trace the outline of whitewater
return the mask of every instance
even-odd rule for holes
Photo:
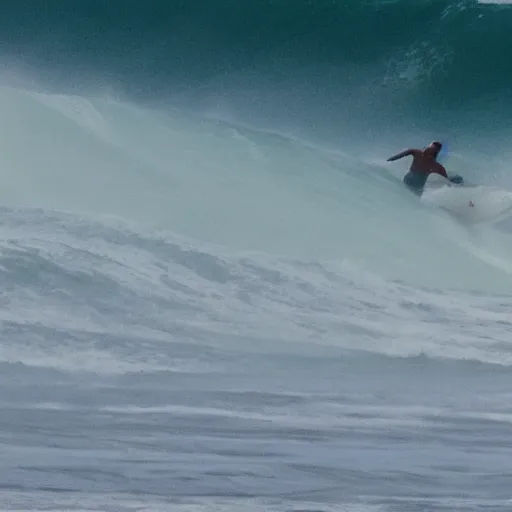
[[[512,346],[510,342],[511,236],[506,227],[489,223],[472,227],[404,190],[399,180],[406,165],[391,166],[384,161],[396,148],[375,146],[367,153],[311,144],[292,136],[172,109],[153,109],[107,95],[58,94],[4,86],[0,90],[1,129],[0,320],[0,399],[1,509],[11,511],[343,511],[350,512],[511,510],[510,463]]]

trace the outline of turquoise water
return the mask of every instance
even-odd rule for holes
[[[469,132],[470,137],[499,136],[508,121],[511,74],[508,35],[512,14],[509,5],[480,3],[475,0],[367,1],[237,1],[143,2],[132,0],[53,2],[32,0],[22,3],[4,3],[0,26],[6,75],[15,65],[27,73],[32,72],[49,87],[71,90],[117,90],[145,102],[180,101],[189,107],[214,109],[264,123],[299,129],[335,142],[346,137],[347,125],[379,140],[390,126],[401,135],[434,131],[457,142]]]

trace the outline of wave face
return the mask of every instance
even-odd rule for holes
[[[510,45],[508,39],[512,10],[509,5],[481,3],[469,0],[323,1],[201,1],[179,2],[126,0],[57,2],[30,0],[24,3],[6,2],[0,9],[3,57],[38,72],[52,86],[61,88],[112,87],[149,102],[171,97],[193,106],[209,106],[289,125],[301,124],[321,136],[339,140],[342,124],[382,136],[383,126],[374,129],[375,119],[406,131],[413,119],[416,130],[435,130],[454,139],[473,122],[480,136],[497,130],[498,124],[508,121],[512,78]]]
[[[291,138],[176,112],[168,114],[111,100],[43,94],[5,88],[0,91],[0,102],[5,123],[12,128],[2,136],[2,153],[6,165],[0,197],[5,205],[66,210],[70,212],[117,216],[139,223],[172,230],[194,238],[240,250],[256,251],[304,260],[344,260],[385,277],[425,286],[500,292],[509,289],[511,268],[508,257],[512,242],[508,233],[485,227],[469,230],[440,210],[417,201],[400,185],[400,171],[374,164],[342,152],[325,149]]]

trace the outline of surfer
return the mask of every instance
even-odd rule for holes
[[[454,183],[459,184],[463,183],[462,177],[456,175],[449,177],[444,166],[437,162],[437,158],[442,148],[442,143],[435,141],[422,150],[418,149],[407,149],[387,159],[387,161],[393,161],[408,156],[412,156],[413,160],[408,173],[404,176],[403,181],[407,187],[417,195],[421,195],[429,175],[433,173],[439,174]]]

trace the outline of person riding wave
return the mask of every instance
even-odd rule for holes
[[[418,149],[407,149],[387,159],[387,161],[393,161],[408,156],[412,156],[413,160],[408,173],[404,176],[403,181],[407,187],[417,195],[421,195],[423,191],[426,182],[430,174],[434,173],[439,174],[456,184],[462,184],[463,180],[461,176],[455,175],[450,177],[447,173],[443,165],[437,162],[437,158],[442,148],[442,143],[435,141],[422,150]]]

